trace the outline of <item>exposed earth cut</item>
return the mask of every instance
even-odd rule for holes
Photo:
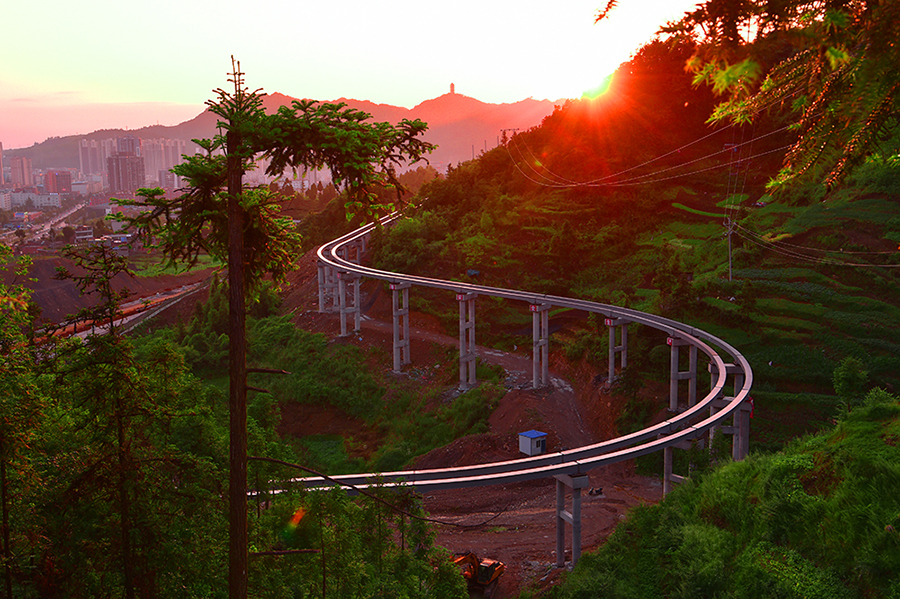
[[[531,384],[530,334],[513,353],[479,346],[479,357],[505,369],[507,393],[489,419],[490,433],[466,436],[419,458],[413,466],[420,469],[466,465],[525,457],[518,450],[518,433],[533,429],[546,432],[548,453],[617,437],[615,422],[625,400],[605,388],[605,375],[583,364],[569,364],[551,347],[551,387],[534,390]],[[555,479],[515,484],[430,492],[424,496],[424,504],[433,519],[446,523],[437,526],[437,543],[453,554],[471,550],[479,556],[502,560],[507,566],[493,597],[512,597],[525,588],[546,588],[558,582],[561,570],[556,568]],[[445,384],[435,371],[434,352],[458,349],[458,337],[445,334],[433,317],[415,313],[410,316],[412,364],[400,375],[392,374],[390,297],[373,280],[365,284],[363,304],[367,307],[360,332],[339,340],[340,326],[337,314],[319,314],[315,255],[310,251],[293,273],[285,289],[283,309],[299,327],[328,335],[337,342],[352,343],[367,349],[378,347],[384,351],[368,351],[371,367],[381,371],[382,376],[401,376],[421,386]],[[662,492],[660,479],[635,474],[631,461],[587,471],[596,494],[583,493],[582,516],[582,552],[600,545],[634,505],[659,502]],[[355,439],[377,443],[377,435],[361,422],[327,406],[292,406],[285,406],[279,431],[285,435],[352,433]],[[177,277],[142,279],[125,283],[137,296],[148,297],[207,278],[212,274],[206,271]],[[192,315],[194,303],[206,299],[206,291],[191,295],[156,317],[151,326],[162,326]],[[58,314],[73,313],[87,301],[76,293],[53,294],[41,289],[36,297],[55,296],[44,313]],[[571,527],[566,530],[566,560],[571,560]],[[57,265],[49,262],[38,267],[47,270]],[[567,497],[567,508],[571,510],[571,498]]]

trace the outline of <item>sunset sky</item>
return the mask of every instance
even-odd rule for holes
[[[595,25],[593,17],[606,0],[458,0],[454,3],[413,0],[288,2],[276,0],[157,0],[151,4],[113,0],[47,0],[43,2],[12,1],[4,7],[4,29],[0,44],[5,61],[0,73],[0,141],[6,149],[29,146],[48,137],[88,133],[101,128],[137,128],[152,124],[173,125],[197,116],[215,88],[226,86],[232,53],[240,62],[250,88],[325,101],[345,97],[409,107],[448,92],[453,82],[457,92],[490,103],[515,102],[529,97],[553,100],[578,97],[598,85],[662,25],[694,7],[698,0],[621,0],[609,19]]]

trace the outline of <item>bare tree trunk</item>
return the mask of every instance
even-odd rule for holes
[[[243,169],[238,151],[241,145],[240,135],[233,130],[227,133],[228,213],[228,247],[229,319],[230,342],[229,357],[230,385],[230,457],[229,496],[230,500],[229,555],[229,599],[246,599],[248,591],[247,471],[247,418],[245,300],[244,289],[244,212],[240,205]]]
[[[5,449],[5,439],[0,436],[0,492],[2,492],[2,525],[3,547],[4,569],[6,596],[8,599],[12,599],[11,551],[10,546],[9,512]]]
[[[118,486],[120,517],[120,532],[122,547],[122,555],[125,595],[126,599],[133,599],[135,595],[134,582],[134,568],[132,551],[130,539],[131,532],[130,511],[130,498],[128,492],[128,480],[130,473],[125,454],[125,443],[124,418],[122,401],[120,397],[116,401],[117,444],[118,462]]]

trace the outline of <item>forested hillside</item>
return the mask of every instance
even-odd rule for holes
[[[874,153],[838,186],[802,181],[771,196],[766,187],[796,136],[783,112],[771,111],[741,125],[706,123],[718,100],[683,69],[696,46],[649,44],[618,72],[606,93],[561,105],[537,127],[514,133],[502,145],[423,184],[395,226],[377,232],[371,257],[378,268],[595,300],[661,314],[695,325],[728,341],[750,360],[754,373],[750,460],[729,464],[720,445],[684,452],[675,468],[692,479],[657,507],[638,510],[595,555],[586,556],[556,593],[558,597],[647,596],[897,597],[900,480],[897,465],[900,307],[898,189],[900,165],[894,152]],[[24,270],[0,286],[0,408],[0,486],[4,526],[2,579],[9,596],[225,596],[228,455],[227,352],[231,337],[224,283],[214,280],[208,298],[177,322],[129,338],[119,334],[40,345],[23,280],[28,264],[3,249],[3,262]],[[418,498],[402,495],[402,513],[376,501],[350,501],[343,493],[310,494],[283,483],[304,468],[335,471],[399,468],[463,435],[482,431],[503,390],[503,372],[481,365],[479,388],[450,400],[444,392],[455,384],[454,351],[431,347],[428,388],[413,377],[397,381],[366,367],[384,355],[296,329],[292,312],[259,276],[247,324],[251,373],[247,424],[252,494],[249,513],[250,588],[264,596],[463,597],[463,584],[426,524]],[[662,335],[636,327],[630,333],[629,368],[605,380],[624,406],[613,426],[620,433],[642,428],[664,407],[651,391],[669,379],[669,352]],[[553,359],[592,373],[605,373],[608,338],[603,324],[575,310],[551,314]],[[532,320],[528,313],[493,299],[479,304],[479,344],[514,349]],[[284,413],[327,405],[352,420],[356,439],[332,434],[294,438],[284,432]],[[107,282],[128,265],[100,254],[90,278],[77,279],[101,301],[93,316],[108,317],[122,299]],[[307,246],[335,237],[349,226],[342,197],[298,226]],[[416,290],[412,309],[454,333],[459,308],[451,298]],[[661,457],[647,456],[636,467],[658,475]],[[276,199],[264,195],[264,216],[275,214]],[[885,147],[897,148],[898,136],[891,130]],[[210,213],[196,211],[199,230]],[[279,275],[289,265],[273,259]]]
[[[840,185],[827,190],[816,181],[801,181],[773,196],[765,189],[795,136],[775,114],[742,126],[704,123],[715,100],[679,68],[685,57],[650,44],[614,78],[607,94],[563,105],[538,128],[515,135],[501,147],[425,186],[408,219],[385,231],[375,246],[377,264],[383,268],[602,301],[666,315],[710,331],[733,344],[751,361],[754,372],[751,460],[703,473],[703,464],[722,460],[713,446],[675,467],[695,480],[661,505],[638,513],[597,556],[586,559],[559,592],[560,597],[748,596],[787,597],[894,596],[898,592],[896,554],[900,473],[895,466],[900,347],[896,342],[900,312],[898,185],[900,165],[892,154],[874,154]],[[622,433],[648,424],[661,407],[640,391],[668,380],[668,354],[664,339],[639,329],[630,339],[629,364],[618,389],[632,399],[618,421]],[[581,314],[560,312],[551,315],[552,345],[570,360],[584,360],[602,369],[606,359],[605,328]],[[495,300],[480,308],[479,334],[499,348],[511,348],[530,316]],[[417,292],[413,306],[440,316],[452,327],[453,314],[437,295]],[[660,473],[661,458],[651,456],[638,466]],[[896,134],[884,147],[898,147]],[[822,436],[797,441],[818,430]]]

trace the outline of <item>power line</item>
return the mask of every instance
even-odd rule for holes
[[[827,257],[812,256],[793,250],[782,247],[775,246],[771,243],[758,236],[750,235],[746,235],[740,230],[736,229],[735,233],[751,243],[768,250],[792,259],[819,264],[837,266],[861,268],[900,268],[900,264],[892,265],[887,265],[867,263],[848,262]]]

